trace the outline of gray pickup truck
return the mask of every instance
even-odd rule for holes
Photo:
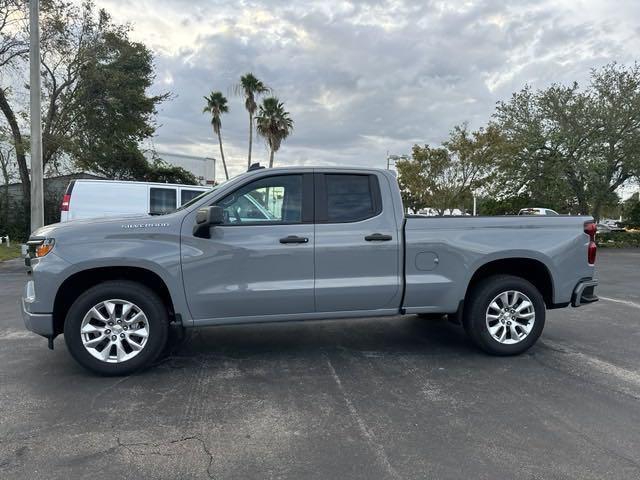
[[[173,213],[157,216],[80,220],[47,226],[34,232],[29,241],[28,276],[21,304],[26,328],[48,338],[51,349],[56,335],[63,333],[70,353],[82,366],[104,375],[126,374],[151,364],[164,350],[170,329],[245,323],[403,315],[445,315],[462,324],[474,343],[489,354],[517,355],[535,344],[545,324],[545,310],[596,301],[594,271],[596,250],[594,220],[579,216],[433,217],[405,216],[396,178],[389,170],[302,167],[275,169],[255,168],[196,198]]]

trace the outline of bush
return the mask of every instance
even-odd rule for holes
[[[596,237],[596,241],[599,247],[608,248],[640,248],[640,231],[629,231],[625,232],[598,233]]]
[[[636,194],[624,202],[623,213],[625,219],[624,226],[628,228],[640,228],[640,200]]]

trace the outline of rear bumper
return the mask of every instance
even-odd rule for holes
[[[592,303],[598,301],[599,299],[595,293],[595,289],[598,284],[598,281],[594,279],[590,279],[586,280],[581,280],[576,286],[573,292],[572,296],[571,305],[576,308],[585,304]]]
[[[46,337],[54,337],[53,316],[51,313],[33,313],[30,311],[31,305],[35,299],[35,295],[33,281],[31,280],[26,283],[21,303],[22,315],[25,326],[27,329],[33,332]]]

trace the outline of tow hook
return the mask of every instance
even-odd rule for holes
[[[51,337],[47,337],[48,344],[48,348],[51,350],[54,350],[54,337],[50,336]]]

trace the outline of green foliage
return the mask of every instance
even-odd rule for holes
[[[139,143],[153,134],[155,130],[153,120],[157,104],[166,99],[167,95],[149,96],[145,93],[154,80],[152,53],[142,44],[130,41],[122,29],[109,29],[100,34],[89,52],[80,74],[75,98],[76,112],[75,130],[72,142],[77,166],[82,169],[97,172],[109,178],[141,178],[147,169],[146,161],[139,147]],[[101,22],[108,22],[105,18],[101,16]]]
[[[181,167],[172,165],[159,158],[155,158],[152,164],[149,165],[149,168],[145,176],[145,181],[155,182],[194,185],[198,184],[196,177],[190,172]]]
[[[229,179],[228,171],[224,154],[221,135],[221,115],[229,111],[226,98],[220,91],[212,91],[209,96],[204,98],[206,102],[203,113],[211,113],[211,122],[214,132],[218,137],[220,152],[226,179]]]
[[[623,206],[623,217],[625,226],[631,228],[640,229],[640,195],[636,194],[626,201]]]
[[[423,147],[416,145],[412,148],[414,153],[411,159],[400,160],[396,162],[396,167],[398,174],[398,181],[403,201],[404,207],[410,209],[415,213],[429,205],[430,198],[429,193],[430,184],[429,183],[428,172],[431,166],[430,159],[441,153],[426,145]]]
[[[473,192],[482,188],[490,181],[492,164],[496,149],[496,145],[500,144],[499,133],[494,127],[470,133],[465,125],[453,128],[448,140],[440,147],[414,145],[410,159],[397,161],[398,180],[405,205],[415,212],[424,208],[433,208],[442,216],[447,209],[459,208],[464,211],[464,205],[469,205]]]
[[[567,211],[591,214],[599,218],[604,208],[617,204],[616,189],[626,181],[640,175],[640,66],[636,64],[628,69],[614,63],[592,72],[590,85],[582,91],[576,82],[570,86],[556,85],[534,92],[528,87],[514,94],[508,102],[499,102],[494,117],[494,123],[504,138],[503,153],[499,158],[496,181],[506,196],[527,194],[536,205]]]
[[[288,137],[293,130],[294,123],[290,116],[289,112],[284,109],[284,105],[275,97],[269,97],[264,99],[259,109],[256,119],[257,132],[265,139],[270,149],[270,157],[269,168],[273,167],[273,163],[274,153],[279,150],[282,141]]]
[[[256,98],[257,96],[265,94],[271,91],[271,89],[251,73],[247,73],[240,78],[240,83],[235,86],[235,93],[244,97],[245,101],[245,107],[249,115],[249,136],[248,159],[248,166],[251,165],[252,148],[253,138],[253,118],[257,109]]]
[[[621,232],[601,233],[596,235],[596,241],[599,247],[610,248],[640,248],[640,231],[629,231],[627,232]]]
[[[499,199],[493,196],[484,196],[478,200],[477,209],[479,215],[517,215],[520,210],[524,208],[530,207],[536,203],[527,195],[522,193],[521,195],[509,196]]]
[[[12,241],[10,248],[4,243],[0,245],[0,262],[6,260],[17,258],[21,257],[21,249],[20,244],[16,241]]]
[[[25,210],[25,205],[11,200],[8,204],[4,201],[0,199],[0,218],[2,219],[0,222],[0,236],[8,235],[13,241],[23,241],[27,239],[30,228],[28,216],[22,214]]]
[[[252,117],[257,110],[256,97],[271,91],[271,89],[250,72],[242,76],[241,76],[239,84],[235,86],[235,92],[245,97],[245,108]]]
[[[92,171],[112,178],[143,179],[148,166],[139,148],[139,142],[151,136],[155,130],[153,119],[158,104],[166,99],[167,95],[148,96],[147,91],[154,79],[152,54],[145,46],[128,39],[129,27],[115,24],[104,10],[97,10],[92,2],[86,1],[81,5],[63,0],[43,0],[41,4],[41,71],[43,102],[43,163],[45,167],[57,161],[63,155],[71,157],[79,168]],[[28,2],[5,2],[0,4],[0,18],[9,12],[12,22],[0,24],[0,51],[8,54],[0,56],[0,65],[9,65],[19,72],[28,71],[26,52],[28,51]],[[0,88],[0,108],[10,127],[12,143],[16,150],[16,160],[25,198],[30,197],[28,167],[24,150],[25,136],[21,131],[20,117],[26,118],[26,106],[20,99],[28,97],[27,93]]]
[[[218,134],[221,128],[221,115],[229,111],[227,98],[219,91],[212,91],[209,96],[204,97],[206,103],[202,113],[211,113],[211,122],[214,132]]]

